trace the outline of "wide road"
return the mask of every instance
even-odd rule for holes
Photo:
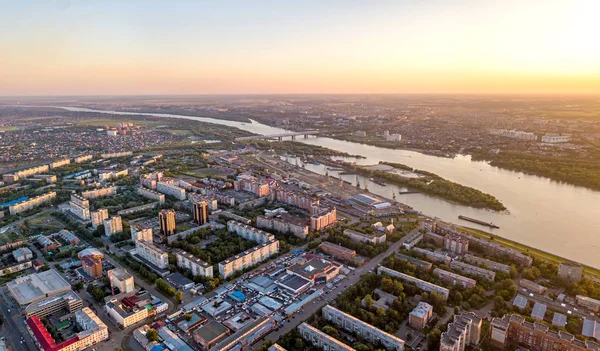
[[[347,290],[347,288],[354,285],[360,280],[360,276],[376,268],[386,257],[399,250],[407,237],[419,230],[417,228],[393,244],[384,252],[373,258],[365,264],[349,274],[347,278],[339,282],[336,286],[331,289],[327,290],[328,294],[324,294],[324,300],[317,299],[309,303],[302,308],[303,312],[297,313],[290,318],[290,322],[286,322],[282,328],[267,335],[264,339],[265,341],[269,340],[276,342],[280,337],[293,329],[306,320],[313,314],[330,302],[334,300],[336,296]],[[259,348],[262,342],[257,342],[253,347],[253,349]]]
[[[6,337],[7,344],[11,345],[13,350],[20,351],[38,350],[31,339],[25,328],[24,319],[17,311],[18,310],[13,304],[13,300],[9,298],[4,285],[0,291],[0,299],[2,300],[0,304],[0,311],[4,317],[3,336]],[[25,343],[21,344],[21,336],[25,338]]]

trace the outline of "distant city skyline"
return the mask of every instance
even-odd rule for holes
[[[253,1],[103,1],[33,1],[3,2],[0,10],[0,96],[47,95],[267,94],[385,94],[427,93],[600,94],[600,41],[595,39],[600,30],[600,3],[592,0],[518,1],[463,0],[451,1],[307,1],[285,2]]]

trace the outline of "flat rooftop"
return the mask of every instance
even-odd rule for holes
[[[289,288],[294,291],[306,285],[311,283],[311,281],[307,279],[300,277],[296,275],[291,275],[291,274],[284,277],[278,281],[278,284],[282,285]]]
[[[220,339],[229,333],[229,329],[220,323],[214,320],[199,328],[195,333],[195,335],[204,340],[208,343],[213,343]]]
[[[43,298],[49,296],[54,295],[60,292],[71,289],[71,285],[54,269],[50,269],[50,270],[43,272],[31,274],[14,280],[7,285],[10,291],[18,302],[22,305],[38,301]]]

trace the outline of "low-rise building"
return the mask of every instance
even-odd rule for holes
[[[400,351],[404,350],[404,340],[379,329],[369,324],[364,322],[359,319],[333,307],[327,304],[322,310],[323,318],[341,327],[346,330],[357,334],[372,344],[376,346],[380,344],[388,350],[393,350]]]
[[[319,249],[325,253],[330,255],[338,259],[348,262],[352,262],[356,257],[356,251],[344,247],[340,245],[327,242],[323,242],[319,245]]]
[[[408,234],[403,243],[404,248],[408,250],[413,249],[423,238],[423,234],[417,231],[415,231]]]
[[[452,259],[451,257],[443,253],[431,251],[425,249],[419,248],[413,248],[413,251],[419,253],[423,255],[428,259],[434,262],[443,263],[447,265],[451,263]]]
[[[379,275],[384,274],[394,278],[397,278],[403,281],[416,285],[420,289],[429,292],[435,292],[441,295],[445,301],[449,296],[449,290],[434,284],[417,278],[400,272],[395,271],[383,266],[379,266],[377,271]]]
[[[353,241],[358,242],[366,243],[374,245],[379,244],[386,242],[386,236],[385,232],[376,232],[375,235],[365,234],[353,230],[347,229],[343,231],[343,236],[347,237]]]
[[[546,290],[546,288],[529,280],[525,279],[520,279],[519,281],[519,285],[524,288],[534,292],[538,294],[543,294]]]
[[[124,328],[134,325],[148,318],[149,312],[148,308],[144,306],[139,307],[133,298],[126,297],[119,301],[116,299],[109,302],[105,306],[106,313],[120,326]]]
[[[576,301],[578,305],[582,306],[590,310],[595,312],[599,312],[600,310],[600,301],[586,296],[581,295],[577,295],[576,297]]]
[[[286,271],[289,274],[300,276],[313,282],[313,283],[326,282],[333,280],[339,273],[339,266],[329,261],[318,258],[314,258],[304,263],[298,263],[288,267]]]
[[[231,220],[227,222],[227,228],[229,232],[235,232],[239,236],[248,240],[254,241],[258,243],[267,243],[275,240],[275,236],[272,234],[245,224]]]
[[[9,291],[18,303],[22,306],[39,301],[47,297],[56,295],[66,291],[71,290],[71,286],[54,268],[46,271],[38,273],[34,273],[29,275],[17,278],[7,284],[7,287]]]
[[[226,327],[217,321],[213,320],[195,331],[193,334],[194,341],[198,343],[204,350],[209,350],[210,348],[229,335],[231,331]]]
[[[427,303],[423,302],[419,302],[419,304],[410,312],[409,317],[409,325],[416,329],[423,329],[432,317],[433,313],[433,306]]]
[[[425,271],[429,271],[432,267],[432,263],[425,261],[406,255],[400,253],[396,253],[395,258],[398,260],[403,260],[407,261],[412,264],[414,264],[418,268]]]
[[[25,315],[27,318],[35,316],[42,318],[52,315],[55,315],[64,310],[68,313],[73,313],[83,308],[83,301],[74,291],[69,290],[58,294],[48,297],[36,302],[32,303],[25,308]]]

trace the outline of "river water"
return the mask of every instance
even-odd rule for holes
[[[595,267],[600,267],[600,196],[600,192],[557,182],[544,178],[498,168],[481,161],[472,161],[470,156],[460,155],[454,158],[438,157],[405,150],[394,150],[322,137],[312,137],[305,139],[298,137],[297,142],[325,147],[335,150],[365,156],[365,159],[351,159],[362,165],[376,164],[380,161],[396,162],[437,174],[444,178],[495,195],[508,209],[508,213],[500,213],[464,206],[421,194],[397,195],[397,200],[411,206],[424,214],[459,224],[480,229]],[[111,113],[125,115],[144,115],[174,118],[181,118],[224,125],[263,135],[284,133],[288,131],[256,122],[246,123],[208,118],[167,114],[108,111],[69,107],[61,107],[70,111]],[[388,198],[392,198],[392,191],[399,192],[396,186],[381,186],[369,181],[369,191]],[[501,229],[491,229],[458,219],[459,214],[497,224]],[[326,166],[307,164],[306,168],[322,174],[326,172]],[[355,184],[355,176],[343,177]],[[361,176],[360,181],[364,187],[365,178]],[[329,174],[336,175],[336,171]]]

